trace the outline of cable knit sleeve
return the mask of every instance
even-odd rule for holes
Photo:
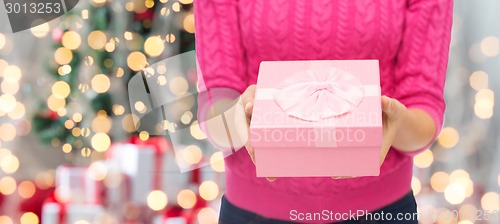
[[[194,3],[196,55],[199,68],[199,84],[202,90],[218,87],[231,88],[242,92],[245,90],[247,81],[244,56],[244,52],[241,40],[241,34],[239,29],[238,6],[238,0],[196,0]]]
[[[424,110],[434,119],[436,126],[436,137],[442,129],[445,106],[443,93],[448,61],[449,47],[451,35],[453,0],[409,0],[407,8],[403,38],[398,55],[395,73],[394,97],[399,100],[409,108],[418,108]],[[407,154],[415,155],[426,148]]]
[[[210,142],[222,150],[224,156],[230,155],[235,148],[242,146],[245,142],[241,143],[234,133],[234,127],[239,127],[234,117],[230,119],[226,116],[234,116],[233,112],[240,95],[247,87],[246,61],[245,60],[239,24],[238,5],[238,0],[195,0],[194,5],[195,27],[195,37],[198,79],[198,110],[197,115],[199,126],[207,136]],[[242,114],[243,119],[241,123],[246,124]]]

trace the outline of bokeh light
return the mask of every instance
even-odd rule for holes
[[[422,186],[420,180],[414,176],[413,175],[411,182],[411,187],[414,195],[418,195],[420,193]]]
[[[146,141],[148,140],[150,135],[149,134],[147,131],[142,131],[139,133],[139,137],[142,141]]]
[[[174,77],[169,83],[170,91],[174,94],[178,96],[182,96],[186,94],[187,91],[189,86],[187,81],[185,78],[176,76],[178,77]]]
[[[107,0],[92,0],[91,2],[97,6],[104,4]]]
[[[52,110],[53,111],[57,112],[60,108],[62,108],[66,105],[66,101],[63,99],[59,98],[54,95],[50,95],[47,100],[47,104],[48,108]]]
[[[83,147],[81,150],[81,155],[84,157],[89,157],[91,154],[91,149],[87,147]]]
[[[0,126],[0,140],[6,142],[8,142],[13,141],[17,134],[17,131],[14,125],[10,123],[5,123],[1,125]]]
[[[201,140],[206,139],[206,135],[205,134],[201,129],[198,124],[198,121],[194,121],[191,125],[190,128],[190,132],[194,139]]]
[[[434,159],[432,151],[431,151],[428,149],[419,154],[414,157],[414,163],[417,167],[422,168],[426,168],[430,166],[433,162]]]
[[[121,115],[125,112],[125,108],[121,105],[116,104],[114,105],[113,106],[113,113],[117,116]]]
[[[193,113],[190,111],[186,111],[181,117],[181,122],[184,124],[189,124],[191,121],[193,117]]]
[[[18,194],[23,198],[30,198],[35,194],[36,190],[35,184],[33,182],[29,181],[22,181],[19,185],[17,191],[18,189]]]
[[[31,212],[26,212],[21,216],[20,221],[21,224],[39,224],[40,222],[39,218],[38,217],[35,213]]]
[[[54,174],[54,170],[47,170],[49,171],[41,172],[36,176],[35,181],[36,186],[41,189],[46,189],[50,187],[54,186],[55,181]]]
[[[99,30],[94,30],[88,35],[87,40],[88,43],[91,48],[97,50],[103,49],[107,42],[107,38],[105,33]]]
[[[488,192],[484,194],[481,199],[481,207],[484,209],[482,210],[495,211],[499,211],[500,209],[500,198],[499,193],[495,192]]]
[[[176,38],[174,34],[167,34],[165,38],[166,42],[172,43],[175,42]]]
[[[107,150],[110,146],[111,144],[111,140],[108,134],[104,133],[96,133],[92,138],[91,140],[91,144],[94,149],[99,152],[103,152]]]
[[[15,180],[13,177],[9,176],[5,176],[1,178],[0,179],[0,193],[4,195],[9,195],[15,192],[16,190],[17,185]]]
[[[472,221],[468,220],[462,220],[457,223],[458,224],[474,224]]]
[[[438,137],[438,140],[439,144],[446,148],[451,148],[455,146],[458,143],[459,139],[459,134],[457,130],[455,128],[451,127],[444,127]]]
[[[175,12],[179,12],[181,10],[181,6],[179,2],[174,2],[172,5],[172,10]]]
[[[147,110],[147,108],[145,104],[141,101],[137,101],[136,103],[135,101],[134,108],[135,110],[140,113],[145,113]]]
[[[194,192],[188,189],[184,189],[179,192],[177,196],[177,201],[179,205],[180,206],[185,209],[187,209],[191,208],[195,205],[196,201],[196,196]]]
[[[157,211],[161,210],[165,208],[167,204],[167,195],[162,191],[157,190],[150,192],[147,197],[147,201],[148,207],[155,211]]]
[[[488,119],[492,117],[493,116],[494,100],[494,93],[492,90],[488,89],[480,89],[476,94],[475,98],[474,111],[476,115],[477,116],[482,119]]]
[[[41,23],[41,24],[31,28],[30,30],[33,35],[38,38],[41,38],[47,36],[48,32],[50,31],[50,27],[48,23]],[[36,22],[38,22],[37,20]]]
[[[194,21],[194,15],[192,14],[190,14],[186,16],[183,21],[183,27],[186,31],[190,33],[194,33],[195,32]]]
[[[23,104],[20,102],[16,102],[14,109],[9,112],[8,111],[8,115],[11,119],[16,120],[22,118],[25,114],[26,110],[24,104]]]
[[[160,10],[160,14],[163,16],[167,16],[170,15],[170,9],[165,7]]]
[[[9,94],[2,94],[4,95],[0,95],[0,111],[7,112],[9,112],[15,109],[16,105],[16,99],[13,95]]]
[[[116,77],[122,77],[124,74],[124,69],[120,67],[118,69],[117,67],[116,73]]]
[[[0,215],[0,223],[5,224],[14,224],[11,218],[5,215]]]
[[[80,34],[74,31],[68,31],[64,33],[62,37],[62,42],[61,42],[63,46],[71,50],[75,50],[76,49],[80,46],[81,42],[81,39]]]
[[[217,172],[225,172],[225,168],[224,159],[222,152],[218,151],[220,152],[214,152],[210,158],[210,165],[213,170]]]
[[[19,159],[15,156],[11,154],[7,154],[9,155],[4,155],[0,160],[0,166],[3,172],[10,174],[15,173],[18,169],[20,164],[19,163]]]
[[[18,82],[21,78],[22,74],[21,70],[18,66],[14,65],[10,65],[6,67],[3,72],[3,77],[5,81],[12,83]]]
[[[0,76],[1,78],[4,74],[3,73],[6,67],[7,68],[9,66],[8,62],[2,59],[0,59]]]
[[[1,84],[1,89],[3,93],[13,95],[17,93],[19,89],[19,84],[15,82],[2,81]],[[1,76],[1,71],[0,74]]]
[[[63,143],[62,150],[64,153],[70,153],[72,151],[72,147],[69,143],[65,143],[64,145]]]
[[[208,201],[210,201],[216,199],[219,193],[219,189],[217,184],[213,181],[204,181],[199,187],[199,193],[202,198]]]
[[[152,57],[156,57],[162,54],[165,48],[163,41],[160,37],[161,36],[152,36],[148,38],[147,38],[145,42],[144,43],[144,49],[146,53],[147,54]]]
[[[472,73],[469,79],[469,82],[472,88],[476,90],[479,90],[488,88],[488,75],[486,72],[482,71],[476,71]]]
[[[107,165],[103,163],[105,162],[100,161],[96,161],[91,164],[88,169],[88,173],[91,178],[96,181],[101,181],[105,179],[108,171]]]
[[[462,177],[457,179],[456,179],[451,182],[456,183],[460,185],[464,188],[465,192],[465,197],[471,197],[474,192],[474,186],[473,181],[466,177]]]
[[[73,58],[73,54],[72,51],[64,47],[61,47],[57,49],[54,54],[54,59],[58,64],[63,65],[69,64]]]
[[[483,54],[489,57],[494,57],[498,55],[499,54],[500,46],[499,40],[497,37],[493,36],[488,36],[481,41],[480,47]]]
[[[463,202],[466,196],[465,194],[465,190],[463,186],[459,184],[455,183],[451,183],[445,188],[444,193],[445,198],[449,203],[454,204],[459,204]]]
[[[93,119],[92,124],[92,130],[95,132],[102,132],[106,133],[110,131],[111,130],[112,122],[112,121],[109,116],[105,115],[98,115]]]
[[[91,224],[86,220],[80,219],[82,220],[77,220],[73,223],[76,224]]]
[[[83,118],[82,114],[80,113],[74,113],[72,117],[72,120],[75,122],[81,122]]]
[[[129,54],[127,58],[127,64],[129,67],[130,68],[135,71],[139,71],[143,69],[148,65],[146,57],[143,53],[137,51]]]
[[[449,178],[451,183],[452,182],[458,180],[456,179],[465,178],[470,178],[470,176],[467,171],[466,171],[462,169],[457,169],[450,173]]]
[[[440,171],[438,171],[431,176],[430,182],[431,186],[435,191],[440,192],[444,192],[445,189],[449,182],[449,176],[447,173]]]
[[[98,93],[103,93],[109,90],[111,84],[110,81],[109,77],[103,74],[98,74],[94,76],[91,81],[91,86],[94,91]]]
[[[80,136],[81,133],[81,129],[78,127],[74,127],[72,130],[72,135],[76,137]]]
[[[71,90],[69,84],[64,81],[56,81],[52,86],[52,93],[56,98],[63,99],[69,96]]]
[[[200,162],[203,156],[201,149],[198,146],[194,145],[187,145],[183,151],[182,149],[182,154],[184,161],[185,161],[190,164],[196,164]]]
[[[210,208],[211,207],[201,208],[197,215],[198,222],[201,224],[214,224],[218,223],[218,216],[214,209]]]
[[[94,62],[94,58],[91,56],[86,56],[84,59],[84,63],[86,66],[90,66],[93,65]]]
[[[167,80],[165,76],[161,75],[159,76],[158,76],[157,80],[157,84],[161,86],[164,86],[167,82]]]
[[[67,65],[62,65],[64,66],[60,66],[58,69],[58,74],[62,76],[69,74],[72,70],[71,66]]]
[[[87,20],[89,15],[88,11],[89,12],[87,9],[85,9],[81,11],[81,18],[85,20]]]

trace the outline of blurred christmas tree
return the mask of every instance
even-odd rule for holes
[[[123,89],[134,74],[157,61],[172,55],[194,49],[194,41],[192,15],[192,1],[169,2],[165,0],[132,0],[127,2],[121,1],[92,1],[84,7],[72,10],[61,19],[60,27],[53,30],[52,34],[54,54],[47,64],[47,71],[55,81],[51,87],[51,94],[39,102],[39,111],[33,118],[33,129],[43,143],[59,148],[66,152],[80,152],[85,157],[89,156],[93,150],[100,152],[105,151],[113,141],[123,137],[113,132],[113,116],[127,116],[128,104],[113,102],[118,98],[126,99],[126,95],[110,92],[116,89]],[[156,23],[160,25],[174,25],[171,32],[164,36],[151,34]],[[135,134],[134,130],[123,128],[125,132]],[[120,86],[114,89],[115,83]]]

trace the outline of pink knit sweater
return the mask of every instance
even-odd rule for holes
[[[449,0],[195,0],[196,45],[198,61],[206,88],[227,87],[243,92],[247,86],[256,83],[260,61],[273,60],[369,59],[378,59],[380,63],[382,93],[399,100],[409,108],[419,108],[429,113],[435,121],[438,134],[441,128],[445,106],[443,96],[443,90],[447,65],[451,30],[453,1]],[[245,149],[240,150],[225,159],[227,180],[225,197],[237,206],[270,218],[286,220],[297,218],[292,214],[321,213],[325,210],[340,213],[355,212],[359,210],[372,211],[392,203],[410,191],[414,153],[409,154],[391,148],[381,168],[381,176],[334,180],[330,178],[280,178],[271,183],[264,178],[257,178],[254,165]],[[323,224],[327,220],[315,220]]]

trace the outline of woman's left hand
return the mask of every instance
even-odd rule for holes
[[[386,97],[388,96],[382,96],[382,115],[383,135],[383,139],[380,154],[380,165],[382,166],[386,156],[393,143],[395,138],[398,131],[401,127],[404,120],[407,115],[408,117],[408,110],[404,104],[400,103],[397,99]]]
[[[386,96],[382,96],[381,100],[382,108],[382,115],[383,135],[383,139],[380,151],[380,166],[382,166],[387,154],[393,143],[397,133],[400,128],[403,121],[407,115],[408,111],[405,105],[404,105],[397,100]],[[352,178],[350,177],[342,177],[334,176],[333,179]]]

